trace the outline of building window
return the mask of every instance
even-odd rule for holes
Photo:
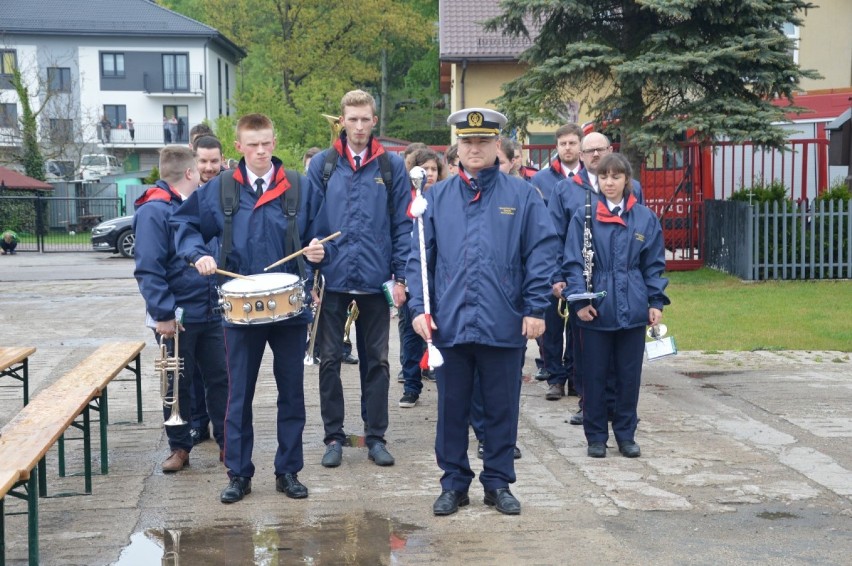
[[[793,45],[789,52],[795,64],[799,64],[798,54],[799,56],[799,44],[800,38],[799,27],[790,23],[785,23],[783,29],[785,36],[791,40]]]
[[[49,133],[51,141],[56,144],[67,144],[73,142],[73,119],[57,119],[51,118],[49,121],[50,131]]]
[[[0,103],[0,128],[13,128],[17,129],[18,125],[17,114],[17,105],[8,103]]]
[[[164,89],[168,91],[185,91],[189,90],[189,74],[188,55],[182,54],[163,54],[163,81]]]
[[[47,70],[48,80],[48,88],[49,92],[71,92],[71,75],[70,68],[49,67]]]
[[[112,127],[115,128],[124,127],[126,120],[126,105],[104,105],[104,114],[109,121]]]
[[[102,77],[125,77],[124,54],[122,53],[101,53],[102,73]]]
[[[0,75],[11,75],[16,68],[16,51],[12,50],[0,50]]]

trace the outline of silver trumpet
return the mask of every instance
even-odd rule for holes
[[[161,561],[162,566],[166,566],[170,564],[173,566],[179,566],[180,562],[180,539],[181,531],[169,529],[165,531],[163,540],[164,552]],[[165,549],[169,535],[172,540],[172,550],[166,552]]]
[[[314,365],[314,351],[317,334],[319,319],[321,312],[325,288],[324,279],[317,269],[314,276],[314,289],[317,290],[318,302],[314,307],[314,318],[310,330],[310,336],[307,351],[304,360],[304,365]]]
[[[171,409],[170,416],[164,421],[164,426],[178,426],[188,424],[180,417],[179,390],[179,380],[184,368],[184,361],[179,356],[179,333],[180,323],[176,321],[176,326],[174,338],[174,355],[169,357],[165,340],[161,335],[160,342],[160,357],[155,360],[155,371],[159,374],[161,386],[161,394],[163,406]],[[169,387],[171,383],[171,394],[169,394]],[[174,377],[169,380],[170,374]]]

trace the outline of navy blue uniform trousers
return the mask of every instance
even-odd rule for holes
[[[601,331],[584,328],[578,328],[579,348],[582,365],[583,425],[587,442],[606,442],[608,438],[608,407],[607,382],[614,380],[614,402],[612,406],[612,429],[617,442],[633,441],[637,423],[637,413],[644,349],[645,327],[609,331]]]
[[[229,372],[228,405],[225,418],[225,435],[224,464],[228,468],[230,476],[253,477],[255,470],[252,460],[254,437],[252,404],[262,358],[267,342],[273,352],[273,373],[278,391],[276,423],[278,446],[274,462],[275,474],[296,473],[303,468],[303,452],[302,437],[306,419],[304,399],[304,340],[307,330],[307,323],[274,323],[241,327],[225,326],[225,339]]]
[[[483,469],[479,479],[486,490],[494,490],[515,482],[514,449],[517,437],[521,372],[523,348],[504,348],[472,344],[464,344],[449,348],[440,348],[445,363],[436,369],[438,396],[438,416],[435,447],[438,465],[444,472],[441,481],[442,489],[467,492],[474,476],[468,457],[468,433],[475,372],[479,374],[479,390],[483,399],[484,450]]]
[[[214,437],[221,448],[224,442],[224,418],[227,401],[227,387],[228,377],[226,365],[222,325],[220,321],[202,323],[184,323],[185,330],[180,332],[178,355],[184,360],[184,370],[179,380],[178,391],[179,409],[180,416],[188,423],[185,425],[165,427],[169,445],[171,450],[181,449],[191,452],[193,445],[190,433],[191,422],[194,415],[191,400],[191,392],[195,382],[201,381],[206,392],[206,401],[209,405],[209,413],[213,428]],[[168,354],[174,356],[174,340],[169,338],[166,342]],[[171,417],[172,407],[163,407],[164,419]],[[154,331],[158,344],[161,336]],[[172,396],[172,389],[170,384],[168,394]]]

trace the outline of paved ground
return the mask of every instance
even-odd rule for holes
[[[143,323],[143,307],[132,276],[132,262],[104,254],[22,254],[0,257],[0,321],[5,345],[37,346],[30,365],[35,393],[105,341],[145,339],[144,424],[110,425],[110,475],[94,477],[94,496],[42,500],[40,507],[41,563],[58,565],[157,564],[177,538],[182,565],[289,564],[708,564],[849,564],[852,542],[852,355],[834,352],[683,353],[646,365],[640,405],[642,459],[630,460],[611,452],[604,461],[586,458],[582,429],[566,423],[577,399],[547,402],[543,384],[531,380],[523,385],[516,492],[524,507],[520,517],[506,517],[483,505],[478,482],[471,487],[472,504],[452,517],[434,518],[430,507],[440,489],[433,451],[436,399],[434,385],[427,385],[416,409],[397,408],[402,385],[392,381],[389,446],[398,464],[380,469],[367,460],[365,448],[345,447],[343,466],[330,471],[318,465],[323,451],[316,367],[306,367],[307,424],[304,437],[306,464],[300,477],[311,490],[308,500],[293,501],[274,491],[274,384],[268,364],[263,368],[256,401],[256,474],[252,493],[241,503],[226,507],[217,501],[226,479],[213,443],[204,443],[191,453],[191,469],[166,477],[158,469],[166,449],[153,370],[154,343]],[[26,523],[23,515],[6,517],[7,564],[24,564],[26,557]],[[109,387],[112,421],[134,417],[134,393],[126,383]],[[8,421],[21,406],[20,388],[0,387],[0,425]],[[82,477],[57,478],[54,452],[49,457],[49,487],[53,490],[82,490]],[[359,391],[356,368],[345,365],[343,379],[349,408],[357,407]],[[71,443],[69,468],[81,468],[80,448]],[[391,360],[397,357],[396,330],[392,325]],[[21,503],[7,499],[7,512],[21,509]],[[359,423],[349,418],[349,433],[357,432]],[[526,370],[532,372],[532,347]]]

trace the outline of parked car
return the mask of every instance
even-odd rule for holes
[[[131,215],[104,221],[92,228],[91,233],[93,250],[114,253],[119,253],[124,257],[130,258],[134,257],[135,243],[135,235],[132,229],[132,224],[133,216]]]
[[[116,157],[105,154],[87,154],[82,156],[79,171],[79,178],[88,181],[96,181],[106,176],[120,175],[124,173],[124,168]]]
[[[49,159],[45,161],[45,174],[47,182],[54,182],[72,180],[74,177],[74,162],[69,160],[63,160]]]

